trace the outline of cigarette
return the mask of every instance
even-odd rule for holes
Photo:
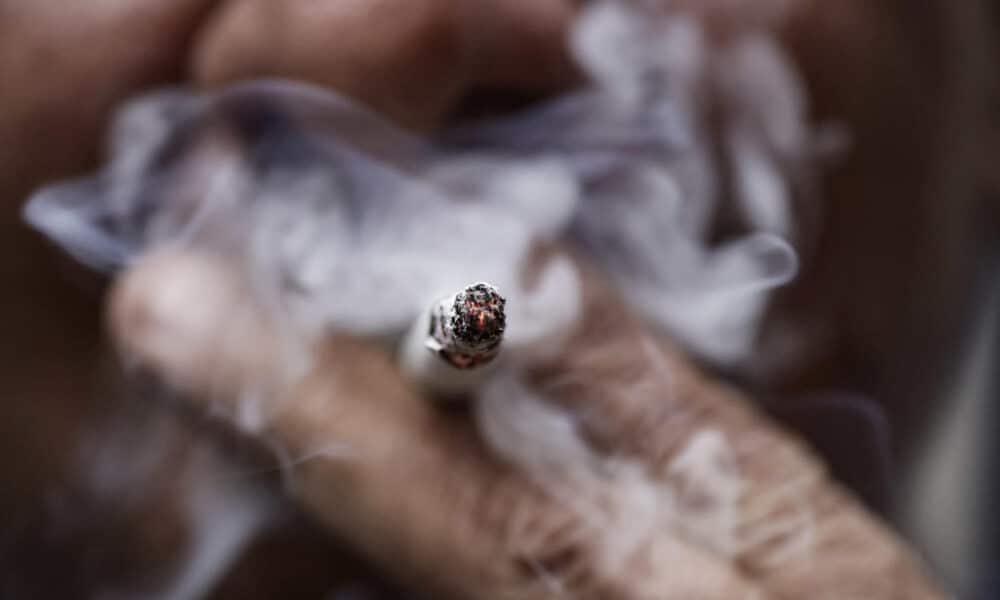
[[[414,381],[436,396],[445,397],[461,395],[478,385],[499,353],[506,325],[505,300],[492,284],[479,282],[467,286],[458,292],[435,302],[419,316],[404,340],[401,348],[400,363],[405,373]]]

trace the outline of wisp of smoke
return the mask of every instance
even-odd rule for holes
[[[333,330],[395,341],[432,301],[473,281],[491,281],[508,296],[508,355],[533,356],[575,324],[581,308],[579,277],[571,261],[559,254],[548,255],[532,287],[522,279],[539,244],[570,245],[595,262],[641,315],[707,361],[736,367],[750,356],[769,293],[796,274],[797,197],[818,143],[817,131],[807,124],[803,89],[780,47],[766,32],[749,27],[720,42],[709,40],[697,18],[619,0],[588,4],[572,33],[571,48],[592,83],[586,88],[516,115],[446,130],[430,141],[406,134],[352,101],[302,83],[267,81],[240,84],[211,95],[168,89],[136,99],[121,108],[110,136],[110,162],[98,175],[43,188],[27,204],[25,218],[81,261],[107,272],[163,247],[187,247],[224,256],[253,283],[253,301],[280,323],[293,353]],[[617,544],[631,549],[655,527],[688,527],[688,534],[725,555],[738,546],[734,508],[740,496],[739,474],[710,469],[726,455],[726,440],[710,430],[695,437],[667,474],[648,474],[635,465],[602,459],[577,436],[571,416],[520,381],[518,361],[510,362],[482,392],[478,422],[493,450],[552,484],[553,460],[575,465],[571,478],[605,478],[617,492],[621,512],[590,519],[621,531]],[[694,482],[717,500],[716,512],[703,519],[684,519],[684,491],[663,482],[673,474]]]
[[[160,246],[189,244],[237,257],[287,324],[305,335],[332,328],[370,335],[397,335],[435,296],[476,280],[490,280],[512,297],[510,325],[510,340],[536,341],[550,323],[567,325],[519,283],[529,249],[537,242],[562,238],[580,247],[600,264],[640,311],[705,359],[736,364],[750,353],[768,292],[793,277],[798,263],[788,239],[794,235],[793,184],[806,165],[816,135],[806,124],[802,88],[777,45],[766,35],[750,31],[720,47],[710,45],[694,18],[667,14],[652,19],[627,3],[603,2],[584,12],[571,40],[575,54],[594,82],[591,87],[520,115],[446,132],[432,144],[412,137],[344,98],[301,84],[274,81],[239,85],[211,97],[173,90],[142,97],[122,107],[110,137],[110,164],[97,176],[44,188],[27,204],[26,219],[80,259],[99,269],[112,269]],[[538,292],[573,289],[571,266],[557,259],[544,270]],[[713,244],[716,226],[721,218],[738,221],[737,234]]]

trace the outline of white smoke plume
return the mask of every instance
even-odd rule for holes
[[[25,218],[82,261],[101,270],[119,269],[143,254],[168,246],[189,246],[226,257],[253,282],[253,302],[272,313],[288,335],[290,357],[323,334],[338,330],[394,342],[434,299],[474,281],[490,281],[508,297],[508,355],[532,356],[573,326],[581,312],[580,286],[574,264],[558,254],[542,266],[537,284],[527,288],[521,279],[538,244],[564,243],[593,260],[641,315],[708,362],[737,367],[751,354],[770,292],[796,275],[799,180],[808,175],[820,138],[808,121],[803,87],[777,43],[764,31],[748,27],[723,41],[710,41],[697,18],[618,0],[588,4],[571,37],[572,50],[592,82],[587,88],[516,115],[447,131],[430,140],[417,139],[335,93],[298,83],[269,81],[242,84],[209,96],[173,89],[138,98],[121,109],[112,133],[109,164],[96,176],[43,188],[28,203]],[[681,527],[719,553],[735,553],[740,474],[713,470],[726,457],[726,441],[713,431],[699,433],[666,474],[645,474],[632,464],[606,462],[577,437],[570,415],[518,381],[520,362],[509,362],[483,392],[478,413],[481,433],[496,451],[531,472],[550,473],[552,460],[568,460],[576,477],[610,477],[617,489],[634,491],[624,512],[638,537],[648,525]],[[685,514],[683,490],[652,479],[681,477],[717,497],[717,514],[678,521]],[[504,402],[490,402],[501,388]]]
[[[114,268],[161,245],[191,244],[239,257],[260,287],[259,292],[297,331],[309,333],[333,328],[374,335],[397,335],[430,300],[474,280],[490,280],[511,296],[511,341],[538,339],[552,318],[519,283],[529,250],[536,241],[565,240],[582,248],[600,264],[641,312],[705,359],[737,365],[751,351],[769,291],[794,276],[798,260],[788,240],[795,234],[794,181],[804,170],[817,136],[807,125],[802,87],[775,41],[751,29],[720,46],[709,43],[697,20],[668,12],[650,16],[627,2],[600,2],[585,10],[572,37],[572,48],[594,85],[516,116],[447,132],[432,144],[403,133],[350,101],[302,84],[267,82],[241,85],[211,97],[171,89],[135,100],[121,110],[111,137],[109,165],[95,177],[44,188],[29,203],[25,217],[81,259],[98,268]],[[542,280],[564,288],[563,299],[575,296],[566,263],[549,264]],[[736,233],[719,239],[713,234],[720,219],[736,220]]]

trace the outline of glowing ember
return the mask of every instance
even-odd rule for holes
[[[488,363],[498,354],[506,324],[506,319],[504,310],[506,301],[492,285],[485,283],[477,283],[466,287],[451,298],[444,300],[435,308],[431,318],[429,336],[425,344],[427,348],[436,353],[456,368],[467,369]]]

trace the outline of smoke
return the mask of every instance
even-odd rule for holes
[[[5,571],[4,597],[83,597],[107,600],[181,600],[208,596],[254,536],[273,525],[281,503],[274,492],[259,479],[218,477],[237,468],[231,452],[225,452],[214,432],[194,426],[158,389],[144,389],[102,405],[103,419],[84,428],[80,437],[59,441],[74,445],[73,463],[59,483],[47,489],[37,513],[26,513],[31,520],[14,524],[0,543],[0,557]]]
[[[571,45],[593,86],[520,115],[445,132],[432,143],[416,139],[345,99],[302,84],[270,81],[239,85],[210,97],[172,89],[140,98],[122,108],[111,135],[109,165],[96,176],[43,189],[27,204],[26,218],[77,257],[98,269],[111,270],[161,246],[190,245],[229,256],[249,273],[261,298],[300,336],[336,329],[366,335],[397,336],[432,299],[478,279],[494,282],[511,298],[511,340],[530,344],[572,321],[552,311],[520,282],[531,248],[540,241],[563,240],[580,248],[605,269],[635,307],[693,351],[717,363],[738,364],[751,352],[769,291],[793,277],[798,261],[789,241],[795,234],[794,183],[806,171],[818,138],[807,125],[801,85],[776,43],[761,32],[746,31],[721,44],[709,42],[696,19],[658,12],[654,18],[628,3],[600,2],[583,12]],[[566,263],[554,258],[543,270],[539,295],[558,287],[564,300],[577,294]]]
[[[516,379],[499,377],[486,386],[476,406],[476,422],[487,443],[498,454],[530,475],[538,486],[569,509],[579,520],[556,526],[563,545],[574,546],[577,563],[559,564],[559,572],[545,571],[542,578],[558,582],[578,576],[580,569],[598,569],[611,576],[626,572],[638,562],[667,566],[679,543],[691,545],[719,559],[772,568],[793,557],[801,557],[812,549],[815,516],[807,504],[808,485],[795,480],[766,490],[754,489],[742,472],[733,439],[722,431],[707,426],[691,431],[675,456],[659,468],[628,456],[599,452],[587,444],[572,413],[550,403]],[[675,572],[657,570],[640,586],[652,596],[669,587]],[[548,521],[535,536],[550,535]]]
[[[43,188],[28,203],[24,217],[83,263],[111,272],[161,248],[189,247],[222,257],[252,285],[251,302],[279,323],[291,362],[319,338],[336,330],[395,342],[429,303],[473,281],[490,281],[508,297],[508,355],[515,356],[482,391],[477,413],[481,433],[495,451],[538,477],[601,528],[619,530],[608,556],[625,557],[657,528],[678,528],[704,546],[729,556],[738,552],[740,476],[727,466],[727,441],[715,431],[699,432],[665,473],[645,473],[637,464],[611,460],[588,447],[575,431],[574,417],[519,381],[524,362],[555,350],[579,318],[582,302],[578,272],[564,254],[535,252],[550,243],[570,247],[599,266],[625,299],[648,321],[709,362],[738,367],[751,355],[770,292],[795,276],[799,260],[793,247],[804,211],[802,193],[822,143],[821,132],[808,125],[803,88],[784,53],[767,33],[751,28],[711,41],[694,17],[606,0],[587,5],[571,37],[572,50],[592,82],[589,87],[520,114],[456,128],[425,141],[409,135],[347,99],[301,83],[266,81],[241,84],[211,95],[169,89],[138,98],[121,108],[111,135],[109,164],[95,176]],[[616,491],[611,516],[572,494],[581,485]],[[249,392],[240,419],[249,430],[262,428],[264,400]],[[700,516],[688,509],[697,495],[711,495],[716,512]],[[524,282],[529,269],[539,273],[531,286]]]

